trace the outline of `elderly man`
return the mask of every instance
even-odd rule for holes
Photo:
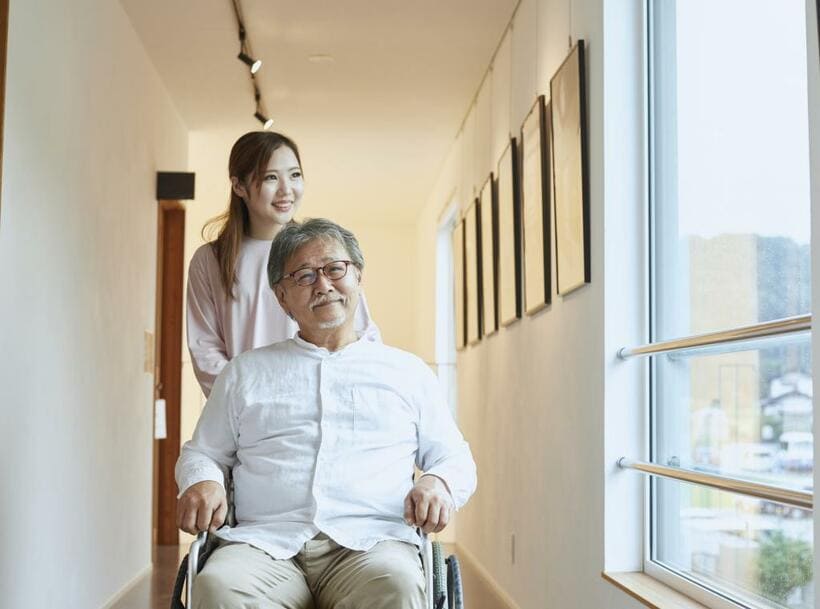
[[[433,374],[419,358],[398,349],[359,339],[353,330],[364,261],[355,235],[328,220],[317,219],[284,228],[273,241],[268,268],[269,281],[283,309],[298,322],[299,332],[293,339],[244,353],[233,360],[218,377],[190,442],[185,444],[177,466],[179,527],[188,532],[214,531],[224,523],[227,508],[223,471],[233,470],[237,526],[218,530],[219,545],[196,580],[194,603],[196,608],[380,609],[422,609],[425,605],[424,579],[418,554],[419,537],[414,526],[428,533],[444,529],[453,510],[463,505],[475,489],[475,467],[469,448],[452,419]],[[414,465],[424,472],[414,484]]]

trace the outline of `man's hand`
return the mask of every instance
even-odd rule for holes
[[[417,480],[413,488],[405,499],[404,517],[408,525],[420,527],[425,534],[439,532],[444,529],[449,522],[453,507],[451,495],[445,483],[439,478],[433,475],[424,475]]]
[[[203,481],[190,486],[179,499],[177,507],[177,525],[181,530],[194,535],[206,530],[212,532],[219,528],[225,521],[228,505],[225,491],[222,485],[213,481]]]

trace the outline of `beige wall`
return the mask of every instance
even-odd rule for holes
[[[444,164],[418,225],[417,350],[430,359],[434,351],[433,321],[435,317],[434,285],[427,272],[435,266],[435,236],[441,212],[454,196],[464,210],[496,163],[511,133],[516,135],[537,94],[549,94],[549,79],[566,56],[568,36],[587,39],[588,65],[591,188],[592,284],[562,299],[553,291],[552,306],[520,321],[458,354],[459,422],[473,449],[478,467],[478,492],[458,516],[457,545],[475,558],[520,607],[632,608],[640,605],[601,580],[600,573],[604,568],[605,470],[604,450],[605,346],[605,289],[616,291],[615,281],[605,282],[604,233],[604,150],[603,4],[592,0],[574,0],[570,15],[568,3],[556,0],[522,0],[510,29],[503,40],[490,70]],[[631,174],[607,178],[624,193],[636,187]],[[620,526],[638,536],[634,523],[624,518]],[[620,325],[626,329],[633,322],[621,311]],[[629,229],[638,227],[641,213],[637,213]],[[623,141],[618,154],[626,154]],[[631,213],[624,207],[618,216]]]
[[[143,372],[143,332],[154,329],[156,250],[155,171],[186,169],[188,134],[118,2],[97,0],[11,0],[0,241],[0,343],[3,352],[0,379],[0,476],[3,488],[0,517],[4,525],[0,564],[1,605],[15,608],[99,607],[150,565],[152,497],[152,375]]]

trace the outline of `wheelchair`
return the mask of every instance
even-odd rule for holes
[[[422,541],[420,552],[426,583],[427,609],[464,609],[463,593],[459,561],[454,554],[445,558],[442,543],[430,540],[419,530]],[[216,546],[216,536],[201,531],[190,547],[188,555],[183,559],[178,572],[171,599],[171,609],[192,609],[193,588],[196,578],[210,554]],[[226,522],[232,525],[236,524],[233,507],[233,482],[230,473],[226,477],[226,483],[229,507]],[[185,599],[183,603],[183,588]]]
[[[453,554],[445,558],[442,543],[435,541],[430,541],[425,535],[420,554],[426,581],[427,609],[464,609],[464,603],[460,567],[457,557]],[[190,546],[189,553],[182,561],[175,584],[170,609],[188,609],[192,608],[193,589],[196,578],[211,551],[216,547],[215,536],[209,536],[207,532],[201,532]],[[184,589],[185,602],[181,601]]]

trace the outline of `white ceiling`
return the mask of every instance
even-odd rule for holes
[[[288,3],[281,0],[242,0],[245,22],[255,55],[264,61],[257,77],[268,113],[275,121],[274,128],[293,137],[302,149],[309,193],[337,198],[364,215],[378,214],[380,220],[409,221],[422,206],[518,0],[306,0]],[[231,0],[120,0],[189,129],[241,133],[261,126],[253,117],[254,103],[247,68],[236,57],[240,46]],[[310,55],[331,55],[335,61],[327,63],[310,62]]]

